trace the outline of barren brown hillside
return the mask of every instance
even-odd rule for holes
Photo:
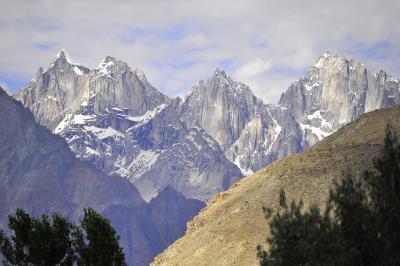
[[[382,147],[386,123],[391,123],[397,133],[400,133],[400,107],[395,107],[371,112],[363,115],[357,120],[344,127],[324,140],[302,153],[275,162],[268,167],[238,182],[226,192],[218,194],[210,204],[200,212],[188,226],[187,233],[156,258],[152,265],[257,265],[256,248],[257,244],[265,244],[268,225],[263,216],[262,206],[277,208],[279,191],[284,189],[288,198],[302,199],[307,204],[314,203],[323,204],[332,185],[333,178],[341,178],[343,171],[350,169],[359,172],[371,166],[372,158],[378,155]]]

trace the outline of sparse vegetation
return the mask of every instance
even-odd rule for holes
[[[381,157],[375,160],[373,169],[365,172],[360,176],[353,175],[350,171],[346,174],[341,182],[336,182],[323,212],[315,205],[304,211],[302,201],[297,202],[293,201],[289,206],[286,201],[285,192],[281,193],[279,202],[282,210],[273,216],[271,209],[264,209],[266,219],[272,219],[270,223],[271,235],[268,239],[269,250],[267,251],[258,246],[258,255],[261,265],[400,265],[400,254],[398,250],[400,243],[400,145],[392,129],[389,125],[386,132],[384,148]]]

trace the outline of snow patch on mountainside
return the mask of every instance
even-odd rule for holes
[[[98,139],[103,140],[107,138],[114,137],[124,137],[124,134],[121,133],[114,129],[110,127],[105,128],[101,128],[94,126],[84,126],[83,128],[87,131],[88,131],[94,134]]]
[[[135,158],[135,159],[130,162],[127,160],[126,156],[118,156],[118,157],[114,164],[117,170],[111,174],[114,173],[123,177],[126,177],[133,183],[139,179],[144,173],[148,171],[157,160],[162,151],[145,150],[140,150],[139,154]]]
[[[83,75],[84,74],[82,70],[77,66],[74,66],[73,68],[74,72],[78,75]]]
[[[281,132],[282,128],[281,127],[278,123],[276,119],[274,119],[269,109],[267,107],[266,109],[273,123],[274,133],[271,140],[268,148],[265,153],[267,154],[271,153],[273,146],[278,137]],[[266,140],[263,146],[267,147],[268,146],[267,139]]]
[[[299,122],[300,127],[304,133],[302,134],[305,135],[306,135],[305,132],[308,130],[317,137],[319,141],[328,136],[333,133],[331,132],[327,132],[323,130],[319,127],[315,127],[310,125],[304,124]]]
[[[53,132],[55,134],[59,134],[64,130],[65,130],[68,125],[70,122],[73,115],[71,114],[70,114],[66,116],[58,125]]]
[[[107,58],[103,60],[97,68],[98,72],[106,76],[110,76],[111,74],[111,70],[110,68],[115,64],[114,62],[110,60],[108,62]]]
[[[75,125],[84,125],[91,121],[95,121],[94,120],[96,117],[96,115],[91,115],[77,114],[75,115],[74,115],[71,122]]]
[[[251,169],[246,169],[242,168],[240,160],[241,155],[240,155],[236,157],[234,163],[240,170],[243,175],[246,176],[250,175],[254,173]]]
[[[161,104],[153,109],[153,110],[148,111],[144,114],[140,116],[125,116],[125,118],[131,121],[136,122],[140,122],[140,124],[144,124],[151,120],[152,119],[164,109],[167,105],[165,104]]]

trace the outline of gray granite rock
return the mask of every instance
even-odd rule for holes
[[[112,57],[107,56],[95,70],[86,70],[82,75],[87,85],[77,85],[73,82],[78,74],[71,71],[70,82],[64,82],[56,87],[60,95],[69,95],[71,90],[76,91],[72,101],[66,101],[64,97],[53,94],[55,86],[47,86],[36,81],[40,76],[34,79],[29,87],[21,90],[15,97],[20,100],[33,112],[38,122],[44,124],[55,133],[65,138],[69,146],[79,159],[90,162],[107,174],[127,177],[138,189],[143,198],[149,201],[167,186],[171,186],[186,197],[208,201],[217,193],[227,189],[226,182],[230,184],[242,176],[237,167],[227,159],[221,149],[205,149],[196,151],[197,159],[193,156],[192,151],[183,148],[182,142],[191,142],[186,138],[192,129],[181,119],[179,109],[183,102],[179,98],[171,99],[160,93],[148,83],[143,72],[136,68],[130,68],[127,64]],[[53,66],[61,63],[63,72],[75,66],[65,52],[61,52],[47,71],[43,72],[52,80],[57,80],[60,69]],[[55,110],[47,106],[47,98],[54,99],[53,103],[65,103],[62,108]],[[187,185],[193,180],[207,178],[189,189]],[[54,113],[64,109],[61,121],[54,118]],[[202,131],[200,137],[207,140],[212,138]],[[203,161],[203,164],[181,164],[185,162]],[[181,165],[177,167],[167,168],[166,164]],[[59,121],[55,127],[49,121]],[[206,163],[204,157],[214,161]],[[175,163],[172,158],[183,160]],[[180,149],[172,146],[179,144]],[[165,159],[168,154],[170,160]],[[228,177],[228,173],[233,175]]]
[[[141,115],[161,104],[169,101],[169,98],[158,91],[148,83],[142,71],[136,68],[130,68],[127,64],[112,57],[108,56],[104,59],[96,69],[91,70],[78,64],[72,62],[67,52],[64,50],[59,53],[50,66],[45,72],[41,67],[34,78],[26,88],[19,91],[15,97],[33,112],[36,121],[52,130],[55,129],[62,119],[80,109],[82,104],[91,100],[95,112],[100,113],[114,106],[119,106],[128,110],[130,115]]]
[[[392,77],[383,71],[373,75],[366,69],[364,65],[354,60],[332,54],[328,52],[321,56],[315,65],[311,67],[305,76],[292,83],[276,105],[272,104],[265,104],[252,94],[251,90],[244,84],[234,81],[223,71],[217,69],[212,77],[205,81],[200,81],[185,98],[180,108],[182,120],[190,127],[198,125],[217,140],[228,159],[239,167],[244,174],[249,174],[268,165],[275,160],[303,150],[319,141],[347,123],[357,118],[360,114],[380,108],[394,106],[399,100],[399,80]]]
[[[141,197],[137,190],[127,179],[115,176],[108,176],[87,162],[77,160],[62,137],[53,134],[46,128],[37,124],[29,110],[25,109],[22,104],[9,96],[0,87],[0,227],[4,228],[8,215],[14,213],[17,208],[22,208],[35,216],[39,216],[56,212],[61,213],[76,221],[82,216],[84,208],[90,207],[95,209],[109,219],[121,237],[121,242],[129,265],[148,265],[152,258],[177,238],[184,234],[187,222],[204,206],[203,202],[194,199],[189,200],[171,188],[148,204]],[[176,214],[179,209],[185,210],[185,214]],[[169,210],[164,206],[169,203]],[[170,233],[163,234],[164,229]],[[165,220],[169,223],[160,223]]]
[[[308,71],[305,76],[292,83],[277,104],[265,104],[253,94],[249,87],[242,83],[235,81],[222,70],[217,69],[211,77],[195,86],[184,99],[171,99],[159,93],[148,84],[143,73],[112,57],[106,57],[97,69],[83,71],[89,80],[87,96],[74,101],[58,100],[67,103],[59,110],[74,110],[63,113],[64,119],[55,127],[49,127],[66,138],[71,148],[79,158],[90,161],[106,173],[120,175],[126,177],[134,183],[139,179],[138,188],[147,190],[146,194],[152,195],[163,189],[166,183],[157,179],[164,180],[166,175],[181,176],[181,185],[177,185],[176,181],[168,184],[175,188],[186,185],[188,173],[195,173],[197,169],[190,169],[189,164],[180,171],[172,170],[168,174],[164,169],[162,177],[148,175],[152,167],[160,168],[158,161],[164,153],[174,158],[170,151],[173,145],[183,140],[185,135],[193,128],[202,128],[210,136],[217,141],[222,151],[231,164],[222,164],[232,172],[236,171],[232,163],[239,167],[243,174],[249,174],[268,165],[275,160],[303,150],[312,145],[365,112],[379,108],[392,106],[399,101],[399,81],[382,71],[373,76],[361,63],[326,52]],[[31,109],[39,122],[55,119],[52,110],[54,104],[49,97],[57,98],[52,85],[51,94],[46,94],[48,86],[36,85],[23,90],[17,96]],[[74,89],[76,96],[80,90],[86,91],[85,86],[75,83],[76,75],[69,60],[64,60],[71,70],[71,82],[57,88],[69,96]],[[56,79],[69,71],[54,68],[54,63],[46,73]],[[219,187],[223,187],[221,177],[225,174],[219,170],[214,176],[218,179]],[[193,197],[198,198],[210,188],[205,188]],[[37,84],[40,79],[36,78],[31,84]],[[61,61],[62,55],[54,62]],[[208,171],[205,167],[202,171]]]

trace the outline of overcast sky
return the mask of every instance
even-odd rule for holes
[[[262,97],[264,101],[273,103],[292,81],[305,74],[309,66],[313,65],[321,54],[326,51],[354,58],[363,63],[373,72],[384,69],[396,77],[400,76],[400,0],[375,0],[315,1],[295,0],[291,1],[273,0],[218,1],[214,0],[131,1],[103,0],[92,1],[74,0],[63,1],[29,0],[0,0],[1,13],[0,20],[0,85],[14,91],[26,85],[40,66],[47,67],[60,49],[65,48],[74,60],[90,68],[95,68],[106,55],[110,55],[144,70],[149,81],[154,86],[170,96],[183,95],[201,79],[209,78],[217,67],[224,69],[232,77],[249,85],[257,96]]]

